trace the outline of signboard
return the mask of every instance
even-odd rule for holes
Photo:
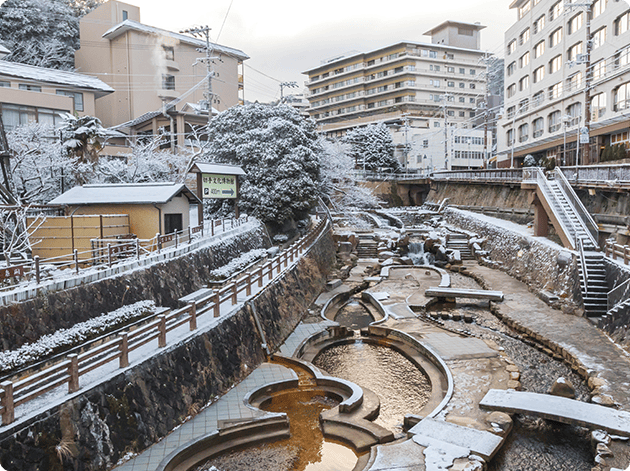
[[[581,144],[588,144],[589,142],[589,129],[586,127],[582,127],[581,129],[580,127],[579,142]]]
[[[202,190],[204,199],[233,199],[237,198],[237,175],[208,174],[202,173]]]

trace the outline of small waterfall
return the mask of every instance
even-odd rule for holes
[[[433,265],[435,259],[434,258],[433,254],[425,252],[424,247],[424,240],[419,242],[410,242],[408,249],[408,255],[411,259],[415,265]]]

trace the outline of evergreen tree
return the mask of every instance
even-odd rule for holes
[[[384,169],[389,169],[395,171],[400,170],[400,164],[394,156],[394,146],[391,134],[383,122],[375,125],[369,125],[365,127],[353,129],[347,133],[344,140],[350,147],[349,155],[354,159],[356,167],[372,171],[380,171]]]
[[[241,187],[239,206],[243,210],[265,222],[280,224],[291,219],[299,219],[304,213],[314,206],[318,191],[320,172],[319,156],[321,152],[313,121],[303,119],[295,109],[286,105],[274,106],[252,104],[230,108],[213,119],[208,128],[208,152],[204,158],[212,161],[242,166],[247,174]]]

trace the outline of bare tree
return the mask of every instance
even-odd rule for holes
[[[32,251],[32,245],[30,237],[43,223],[46,219],[44,215],[39,215],[29,218],[30,206],[15,206],[11,207],[0,207],[0,241],[2,245],[2,252],[6,265],[10,266],[12,257],[19,257],[25,260]]]

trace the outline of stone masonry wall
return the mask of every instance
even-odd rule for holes
[[[200,333],[189,342],[168,347],[160,354],[125,370],[108,382],[86,391],[79,396],[32,419],[0,434],[1,465],[8,471],[54,471],[58,470],[91,471],[110,469],[125,453],[141,451],[163,437],[190,415],[202,408],[243,378],[266,358],[250,307],[245,307],[221,319],[217,325]],[[291,270],[251,301],[263,326],[267,342],[272,350],[277,349],[300,321],[303,313],[325,285],[327,273],[334,260],[335,247],[330,233],[326,233],[316,243],[312,250]],[[56,451],[60,449],[67,450],[66,457]]]
[[[522,234],[484,222],[462,211],[449,208],[445,211],[445,220],[450,224],[475,233],[487,239],[484,249],[489,251],[489,258],[493,261],[500,262],[500,268],[511,276],[527,284],[532,291],[539,293],[546,291],[559,297],[559,301],[564,311],[569,312],[580,313],[579,307],[582,303],[579,282],[577,259],[574,253],[555,244]]]
[[[0,346],[2,350],[19,348],[23,344],[33,342],[42,336],[87,320],[126,305],[142,300],[154,300],[158,306],[177,307],[179,298],[202,287],[207,282],[210,271],[224,265],[241,254],[256,248],[268,247],[268,240],[264,233],[264,227],[260,225],[234,237],[224,240],[177,259],[153,265],[149,267],[63,291],[48,293],[28,301],[0,308]]]

